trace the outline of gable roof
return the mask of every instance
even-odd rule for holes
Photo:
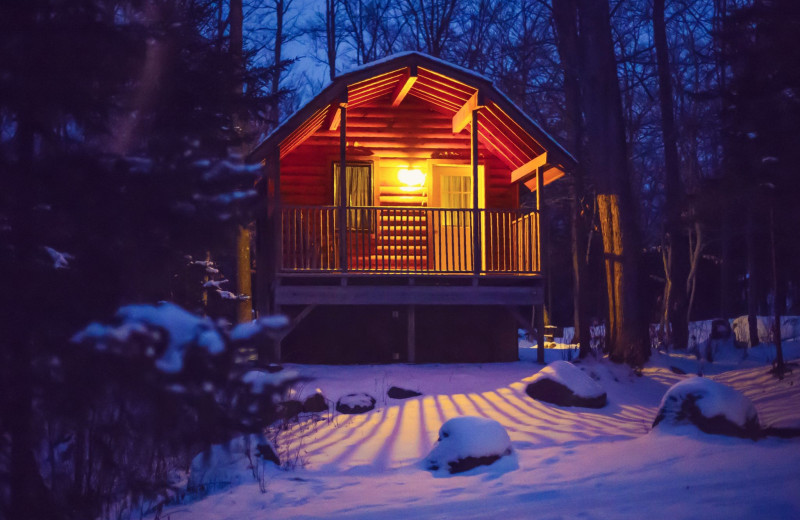
[[[572,155],[517,106],[486,77],[448,62],[417,52],[407,52],[390,56],[361,66],[337,77],[316,96],[277,127],[255,148],[250,157],[254,162],[263,160],[278,147],[283,157],[333,118],[341,102],[349,108],[357,107],[389,94],[397,95],[400,90],[406,90],[402,94],[416,97],[429,103],[434,110],[453,116],[460,112],[468,113],[470,107],[478,105],[483,107],[479,120],[479,140],[513,170],[512,181],[529,182],[536,170],[535,166],[546,166],[545,183],[550,182],[575,165],[576,161]]]

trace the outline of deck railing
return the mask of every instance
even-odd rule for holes
[[[474,273],[474,243],[476,235],[473,231],[474,213],[472,209],[456,209],[417,207],[348,207],[345,211],[347,223],[342,242],[339,208],[335,206],[283,206],[280,211],[282,236],[280,258],[281,271],[333,272],[342,271],[380,273],[436,274],[453,273]],[[480,209],[481,266],[478,272],[521,274],[540,272],[538,245],[538,213],[527,209]],[[341,254],[342,243],[347,253]]]

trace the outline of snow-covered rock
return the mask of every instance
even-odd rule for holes
[[[551,363],[536,374],[525,380],[528,384],[525,392],[534,399],[562,406],[573,406],[593,408],[600,408],[606,405],[607,399],[606,391],[594,380],[570,362],[558,360]]]
[[[751,401],[740,392],[728,386],[703,377],[691,377],[673,385],[663,397],[653,427],[659,427],[692,424],[707,433],[754,438],[758,436],[760,427],[757,413]]]
[[[496,421],[486,418],[470,416],[451,418],[440,427],[438,440],[424,462],[426,469],[439,473],[449,474],[460,473],[481,465],[491,465],[502,457],[512,454],[511,441],[506,431],[501,424]]]
[[[191,463],[187,487],[188,491],[205,493],[218,489],[237,485],[248,482],[254,482],[258,475],[263,473],[263,466],[267,464],[280,464],[274,447],[268,439],[262,435],[251,434],[237,437],[226,443],[213,445],[205,451],[195,456]]]
[[[336,409],[339,413],[348,414],[358,414],[365,413],[375,408],[376,399],[373,397],[365,393],[352,393],[344,396],[339,399],[336,405]]]

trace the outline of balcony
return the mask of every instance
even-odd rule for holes
[[[456,209],[421,207],[377,207],[373,206],[340,208],[336,206],[283,206],[280,210],[280,231],[279,272],[285,274],[325,274],[350,273],[392,275],[481,275],[485,274],[524,275],[540,274],[538,212],[530,209]],[[343,235],[341,227],[342,214],[347,219]]]

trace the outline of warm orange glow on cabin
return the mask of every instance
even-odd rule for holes
[[[406,186],[413,187],[420,186],[424,186],[426,179],[426,174],[419,169],[411,169],[403,168],[399,170],[397,175],[399,182]]]

